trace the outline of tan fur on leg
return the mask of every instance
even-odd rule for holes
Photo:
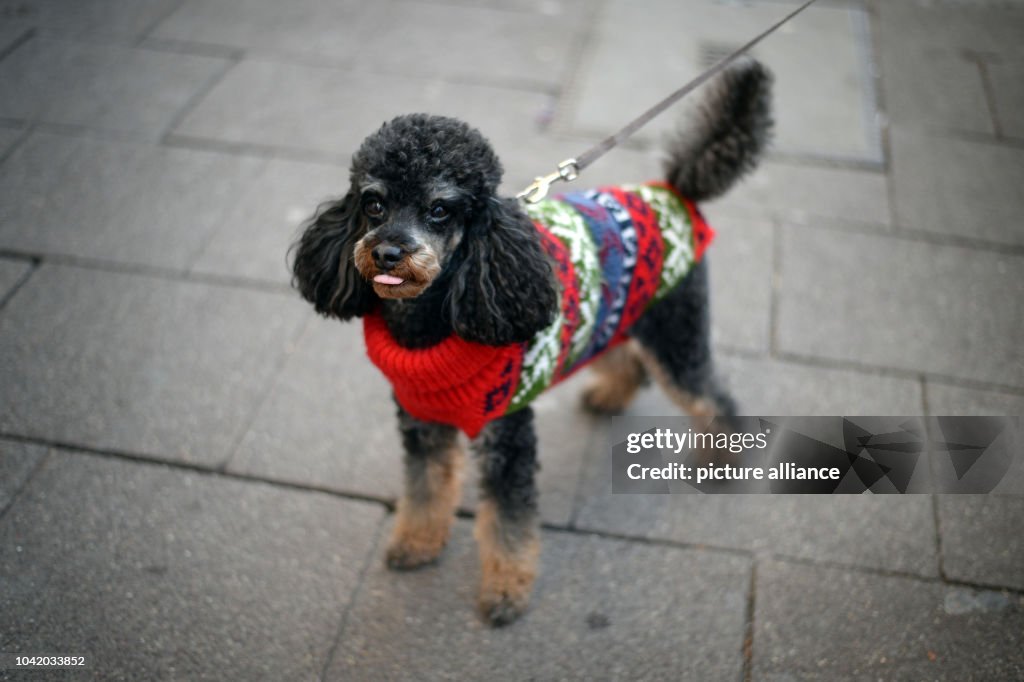
[[[398,503],[395,524],[386,555],[387,566],[396,569],[412,569],[434,561],[440,554],[447,542],[461,491],[462,469],[464,454],[461,447],[453,446],[440,455],[427,460],[422,471],[407,480],[405,493]]]
[[[633,399],[646,377],[646,373],[635,342],[629,341],[610,350],[592,363],[593,379],[584,392],[582,398],[583,405],[587,410],[599,414],[616,414],[622,412]]]
[[[536,575],[540,549],[539,538],[533,521],[512,525],[502,521],[493,502],[488,500],[482,500],[479,508],[474,533],[478,545],[481,568],[481,581],[478,599],[478,607],[483,617],[492,625],[504,625],[513,621],[526,610]]]
[[[682,410],[695,420],[695,431],[717,434],[724,431],[720,421],[714,421],[719,415],[713,400],[693,394],[679,387],[652,354],[637,345],[637,354],[646,369],[670,399]],[[736,457],[727,450],[701,447],[697,452],[698,463],[702,465],[713,463],[727,463],[736,461]]]

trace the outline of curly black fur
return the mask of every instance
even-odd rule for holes
[[[705,99],[685,128],[670,147],[665,176],[683,195],[695,201],[705,201],[722,195],[741,177],[755,167],[770,141],[773,122],[771,114],[771,97],[772,75],[761,63],[747,57],[733,65],[708,84]]]
[[[474,454],[478,457],[481,476],[481,491],[483,496],[493,500],[504,521],[511,527],[522,527],[532,521],[537,512],[538,496],[533,474],[539,469],[536,455],[537,449],[537,440],[533,426],[533,413],[531,408],[527,407],[501,419],[490,423],[472,444]]]
[[[557,311],[558,300],[553,273],[540,244],[537,231],[532,222],[513,199],[493,199],[471,226],[458,255],[461,261],[454,274],[448,298],[448,305],[454,330],[463,338],[485,344],[500,345],[528,340],[551,323]]]
[[[342,199],[321,205],[314,216],[304,225],[301,237],[291,248],[295,255],[293,266],[293,283],[307,301],[313,304],[319,314],[345,320],[367,313],[375,302],[373,291],[356,270],[353,263],[353,252],[356,242],[361,236],[361,226],[358,219],[356,195],[350,190]]]

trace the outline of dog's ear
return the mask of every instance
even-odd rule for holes
[[[307,301],[313,304],[319,314],[345,320],[368,313],[376,298],[371,287],[360,274],[354,265],[353,252],[360,235],[360,220],[356,195],[352,190],[342,199],[321,204],[314,215],[303,226],[301,235],[292,246],[295,256],[292,267],[293,284]]]
[[[454,330],[464,339],[490,345],[499,345],[527,341],[553,321],[558,308],[558,296],[552,267],[541,245],[539,235],[531,221],[514,200],[492,199],[471,221],[460,248],[461,260],[454,273],[449,298],[449,310]]]

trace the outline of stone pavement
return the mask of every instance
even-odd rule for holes
[[[472,610],[477,568],[468,519],[460,520],[441,566],[403,576],[386,572],[380,558],[401,476],[388,389],[362,356],[359,328],[320,320],[288,287],[284,253],[297,225],[318,201],[345,190],[348,155],[384,118],[417,109],[459,115],[485,131],[506,163],[509,192],[610,131],[791,6],[787,0],[487,0],[0,0],[0,652],[86,654],[88,672],[0,672],[2,679],[349,680],[405,679],[1024,680],[1024,497],[770,497],[612,496],[601,442],[607,424],[576,409],[577,379],[537,402],[542,434],[543,568],[530,613],[512,628],[488,630]],[[715,333],[723,373],[748,414],[1022,414],[1024,404],[1024,1],[825,0],[755,51],[777,74],[777,140],[769,161],[724,200],[706,207],[720,235],[712,254]],[[586,183],[641,181],[657,174],[660,142],[678,117],[666,116],[587,172]],[[663,397],[647,391],[632,414],[675,414]],[[475,487],[467,483],[463,517],[472,516]]]

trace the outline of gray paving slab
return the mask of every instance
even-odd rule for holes
[[[9,303],[0,319],[0,373],[5,389],[0,395],[0,429],[11,433],[205,464],[216,464],[226,460],[256,408],[278,362],[307,314],[304,307],[284,296],[176,281],[44,264]]]
[[[782,263],[777,330],[780,350],[808,356],[931,373],[1007,385],[1024,383],[1024,361],[1018,341],[1024,325],[1024,312],[1018,304],[1024,290],[1019,274],[1024,263],[1018,256],[851,232],[788,226],[783,230]]]
[[[81,455],[54,454],[0,522],[0,573],[5,588],[0,594],[0,645],[8,652],[73,652],[88,657],[89,675],[99,679],[314,679],[320,673],[382,522],[383,512],[378,506],[154,466]]]
[[[70,2],[66,0],[34,0],[27,2],[20,0],[1,0],[0,5],[0,18],[20,24],[40,28],[48,32],[79,36],[114,35],[121,37],[139,37],[155,22],[172,9],[179,0],[90,0],[86,2]]]
[[[865,170],[768,162],[761,164],[722,199],[707,204],[706,211],[712,216],[719,212],[761,218],[776,215],[792,220],[807,221],[822,217],[848,220],[887,226],[892,221],[886,177],[883,173]]]
[[[460,522],[439,567],[400,575],[386,570],[381,562],[372,565],[351,612],[326,678],[332,680],[421,679],[427,670],[435,679],[485,679],[496,674],[535,679],[679,680],[736,679],[741,675],[745,607],[750,581],[750,560],[736,556],[545,532],[541,568],[529,611],[519,623],[496,631],[482,625],[475,612],[478,562],[468,522]]]
[[[316,322],[288,361],[230,463],[229,470],[353,493],[396,499],[402,488],[402,452],[390,389],[383,377],[365,355],[361,323]],[[554,523],[566,523],[593,421],[577,409],[578,382],[570,382],[536,401],[541,465],[538,481],[542,517]],[[477,494],[476,462],[467,460],[462,508],[475,509]]]
[[[966,388],[928,381],[926,382],[927,400],[930,414],[938,416],[953,415],[1003,415],[1012,416],[1024,414],[1024,396],[1006,393]]]
[[[879,41],[883,49],[887,49],[889,44],[908,53],[930,49],[968,50],[1007,58],[1024,55],[1020,39],[1021,32],[1024,28],[1024,5],[1010,2],[991,3],[947,2],[938,3],[915,0],[911,2],[877,2]]]
[[[39,466],[47,454],[47,449],[42,446],[7,440],[0,440],[0,515],[5,511],[19,491]]]
[[[17,119],[76,125],[143,136],[149,139],[157,139],[195,95],[228,66],[229,62],[218,58],[153,51],[120,46],[36,37],[20,47],[0,63],[0,116]]]
[[[228,229],[229,221],[245,219],[244,209],[231,213],[241,205],[242,196],[265,163],[261,160],[198,151],[35,133],[7,159],[0,181],[0,245],[30,252],[68,255],[137,264],[163,266],[182,270],[192,263],[217,230]],[[273,255],[283,260],[283,251]]]
[[[772,562],[758,564],[753,639],[753,678],[767,680],[913,680],[1018,679],[1024,671],[1024,600],[1018,595],[974,590],[905,578],[849,572],[832,568]]]
[[[366,137],[386,121],[400,114],[423,112],[458,116],[484,131],[498,147],[511,146],[533,133],[538,117],[550,108],[549,98],[543,94],[483,86],[445,83],[428,79],[354,73],[337,69],[249,60],[235,67],[178,126],[175,133],[195,138],[208,138],[230,143],[282,147],[347,158]]]
[[[568,13],[579,11],[581,5],[585,4],[587,0],[439,0],[416,0],[428,4],[446,4],[458,6],[485,6],[491,8],[533,13],[543,16],[551,16],[556,17]]]
[[[361,324],[322,320],[317,318],[289,356],[229,465],[229,471],[257,474],[279,480],[309,484],[341,491],[395,497],[401,490],[401,449],[396,427],[395,409],[387,382],[366,357]],[[299,299],[296,305],[307,305]]]
[[[5,301],[13,288],[23,279],[25,275],[32,267],[28,262],[20,260],[0,259],[0,302]]]
[[[977,64],[956,51],[931,49],[909,53],[904,43],[895,39],[881,43],[886,47],[881,52],[881,72],[885,106],[891,122],[904,127],[917,127],[936,130],[953,130],[989,134],[994,132],[992,116],[987,101],[981,72]]]
[[[446,78],[471,78],[486,82],[512,81],[535,87],[557,88],[563,80],[576,47],[577,38],[587,25],[588,5],[581,3],[556,14],[543,15],[484,6],[460,6],[399,1],[374,4],[375,15],[366,28],[372,38],[361,45],[355,62],[361,69],[434,77],[440,73]],[[458,45],[458,49],[438,49],[438,45],[447,46]]]
[[[284,255],[298,233],[299,225],[310,216],[322,201],[342,196],[348,190],[348,171],[341,167],[276,160],[270,160],[237,196],[224,202],[234,207],[226,212],[191,269],[198,272],[221,274],[286,283],[291,279]]]
[[[646,2],[642,11],[626,0],[615,0],[606,4],[595,28],[587,56],[573,80],[567,108],[560,112],[560,124],[578,132],[612,132],[721,57],[745,42],[785,14],[785,8],[774,3],[725,4],[702,0]],[[780,33],[753,50],[776,73],[776,149],[787,153],[881,162],[881,155],[868,67],[869,46],[866,14],[860,8],[820,5],[805,12]],[[649,140],[674,129],[674,115],[664,115],[645,128],[641,135]],[[642,55],[642,61],[622,58],[626,55]]]
[[[986,65],[992,84],[993,96],[1002,134],[1019,139],[1024,139],[1024,118],[1019,114],[1024,107],[1024,55],[1019,60],[997,63],[990,63]]]
[[[706,256],[709,265],[711,286],[712,336],[717,343],[754,352],[768,352],[769,346],[774,248],[774,225],[771,219],[766,217],[748,219],[723,215],[710,221],[717,234]]]
[[[633,495],[611,493],[610,457],[606,448],[595,448],[586,470],[576,524],[580,529],[617,533],[696,545],[745,550],[812,561],[839,563],[852,566],[905,572],[926,576],[937,576],[938,562],[931,502],[925,495],[836,495],[832,496],[695,494]]]
[[[846,370],[815,367],[767,358],[748,358],[720,352],[715,359],[719,374],[738,404],[740,415],[766,415],[824,416],[857,415],[922,414],[921,388],[918,381]],[[682,413],[658,388],[652,387],[642,391],[626,415],[677,415]]]
[[[943,138],[894,128],[891,135],[894,211],[898,225],[959,237],[974,238],[1014,245],[1024,244],[1024,224],[1020,219],[1020,202],[1019,189],[1024,183],[1024,149],[987,142]]]
[[[939,524],[941,531],[943,568],[947,577],[976,584],[1024,589],[1024,539],[1020,534],[1021,521],[1024,517],[1024,497],[1017,495],[940,495],[938,499]]]
[[[372,3],[361,3],[354,0],[300,0],[284,3],[267,0],[247,0],[231,3],[186,0],[151,32],[153,37],[220,45],[243,49],[249,54],[274,53],[344,63],[368,40],[365,16]]]

